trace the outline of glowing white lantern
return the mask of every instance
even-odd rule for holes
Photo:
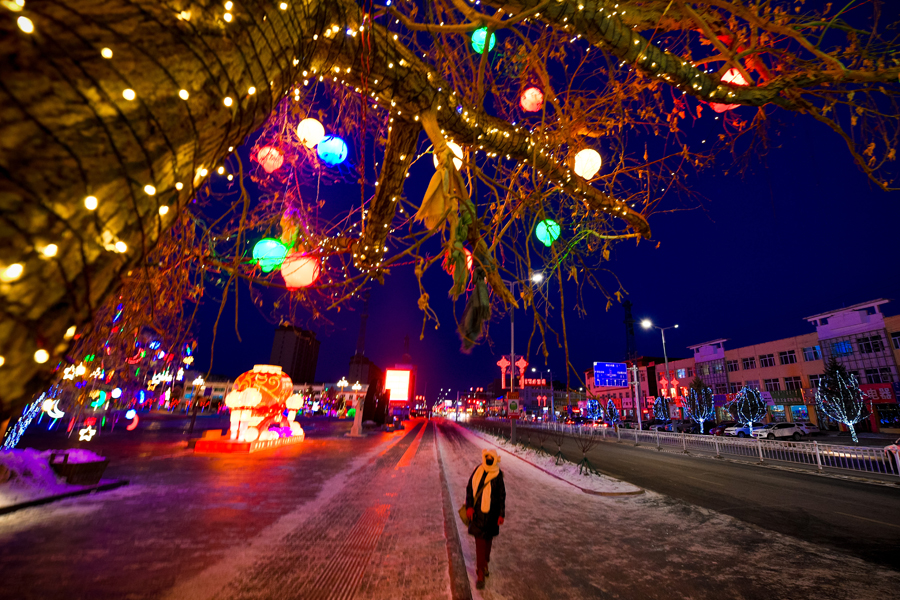
[[[309,148],[313,148],[321,141],[325,138],[325,131],[323,126],[318,120],[311,118],[306,118],[299,123],[297,129],[297,135],[302,143]]]
[[[462,165],[463,152],[461,147],[457,144],[450,141],[446,141],[447,145],[450,149],[454,156],[453,163],[457,170],[461,169]],[[435,169],[437,169],[438,165],[438,155],[434,153],[433,158]]]
[[[320,271],[319,260],[315,257],[306,257],[299,253],[294,253],[285,258],[281,266],[281,272],[286,284],[289,289],[296,289],[306,287],[315,282],[319,275]]]
[[[602,158],[598,152],[592,149],[584,149],[576,154],[574,164],[574,170],[576,174],[585,179],[591,179],[598,173],[602,165]]]

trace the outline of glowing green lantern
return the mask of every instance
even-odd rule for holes
[[[484,52],[487,35],[487,27],[483,27],[476,30],[472,33],[471,42],[472,46],[476,53],[481,54]],[[495,36],[492,34],[489,41],[488,48],[487,47],[489,53],[495,46]]]
[[[287,254],[287,248],[281,241],[271,238],[264,238],[255,244],[252,253],[253,257],[258,263],[263,272],[270,272],[281,267],[283,261]]]
[[[559,238],[561,231],[560,225],[555,221],[551,219],[546,219],[537,224],[535,233],[538,240],[546,246],[551,246],[554,241]]]

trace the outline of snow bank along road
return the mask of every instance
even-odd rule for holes
[[[455,508],[463,502],[465,483],[486,444],[449,422],[417,420],[401,433],[376,433],[357,441],[342,436],[350,424],[338,423],[322,427],[303,444],[245,457],[187,456],[110,466],[114,476],[130,478],[132,485],[112,492],[27,510],[0,518],[0,599],[92,599],[402,599],[467,597],[508,599],[627,598],[899,598],[897,572],[656,493],[617,498],[588,495],[503,452],[502,461],[508,493],[508,518],[495,545],[487,589],[478,592],[459,576],[475,566],[472,538],[459,533]],[[466,561],[454,570],[450,566],[455,555]]]

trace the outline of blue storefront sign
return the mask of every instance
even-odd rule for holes
[[[594,383],[595,387],[628,387],[627,365],[624,363],[610,363],[594,362]]]

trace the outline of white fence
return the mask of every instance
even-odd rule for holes
[[[614,429],[589,425],[568,425],[557,423],[522,423],[517,425],[519,432],[542,431],[550,440],[553,435],[564,435],[568,437],[595,437],[601,440],[652,446],[659,448],[678,449],[685,453],[700,452],[722,456],[742,456],[762,462],[773,461],[802,464],[816,467],[820,472],[827,468],[896,476],[900,477],[900,456],[890,452],[881,447],[862,447],[821,444],[816,441],[808,442],[783,441],[650,431],[631,429]],[[502,425],[504,429],[508,428],[508,420],[486,419],[486,423]]]

